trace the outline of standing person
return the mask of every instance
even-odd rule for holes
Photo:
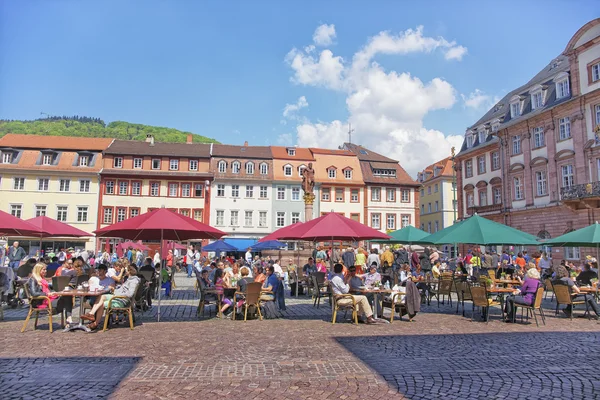
[[[381,269],[380,257],[376,248],[373,248],[367,259],[367,263],[370,267],[374,262],[376,265],[377,269]],[[391,266],[393,264],[388,263],[388,266]]]
[[[348,247],[348,249],[343,253],[342,258],[343,264],[348,268],[355,265],[355,261],[356,257],[355,256],[354,250],[352,247]]]
[[[8,251],[9,267],[13,269],[16,275],[16,273],[19,267],[20,263],[27,255],[24,249],[19,246],[19,242],[15,240],[12,247]]]
[[[381,253],[379,262],[380,261],[378,265],[382,267],[386,261],[388,266],[393,266],[395,263],[395,256],[390,249],[390,245],[386,245],[384,250],[382,254]],[[370,259],[369,265],[371,264],[372,260],[371,261],[371,256],[369,256],[369,261]]]
[[[136,255],[136,262],[135,262],[138,268],[142,266],[143,260],[143,253],[141,250],[137,250]]]
[[[359,247],[356,254],[355,259],[355,264],[357,271],[358,274],[363,274],[366,270],[366,257],[364,249],[361,247]]]
[[[247,265],[251,265],[252,263],[252,258],[253,260],[252,254],[252,250],[250,246],[247,250],[247,251],[245,254],[245,260]]]
[[[317,258],[321,258],[323,261],[327,261],[327,254],[323,246],[320,246],[318,247]]]
[[[153,260],[153,265],[160,264],[161,262],[161,257],[159,251],[160,250],[155,250],[155,252]]]
[[[429,247],[425,247],[424,251],[419,257],[421,269],[424,275],[431,272],[431,263],[430,259],[431,251]]]
[[[187,250],[186,257],[186,265],[187,277],[191,279],[193,271],[194,255],[194,246],[190,245]]]
[[[467,252],[467,254],[464,259],[464,265],[470,277],[471,276],[473,275],[473,269],[472,260],[473,256],[472,251],[470,248]]]
[[[340,248],[337,248],[333,247],[332,250],[331,255],[331,259],[334,264],[337,263],[341,262],[341,252]]]
[[[62,265],[67,258],[67,253],[66,253],[64,248],[60,248],[60,250],[58,254],[57,253],[58,261],[61,265]]]
[[[544,272],[550,268],[551,268],[551,263],[549,259],[546,251],[543,251],[539,260],[538,264],[538,268],[539,268]]]
[[[411,247],[411,255],[410,259],[411,263],[410,268],[411,266],[412,271],[416,271],[420,266],[420,258],[418,252],[414,251]]]
[[[480,254],[478,251],[474,251],[471,260],[471,264],[473,269],[473,273],[477,276],[481,275],[480,274],[481,263],[481,259],[479,255]]]

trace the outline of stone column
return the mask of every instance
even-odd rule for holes
[[[303,222],[307,222],[313,219],[313,204],[315,199],[315,195],[312,193],[305,193],[303,197],[303,198],[305,205],[305,221]]]

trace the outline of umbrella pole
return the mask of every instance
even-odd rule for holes
[[[296,291],[295,295],[296,299],[298,298],[298,294],[299,278],[300,255],[300,251],[298,247],[298,243],[296,242],[297,259],[296,272]]]
[[[160,266],[160,270],[158,280],[158,289],[159,287],[158,294],[158,305],[157,318],[157,322],[160,322],[161,299],[162,285],[162,271],[164,267],[163,245],[163,230],[161,230],[160,247],[161,261]]]

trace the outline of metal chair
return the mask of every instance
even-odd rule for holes
[[[143,285],[139,284],[134,295],[131,299],[126,296],[114,296],[109,300],[108,305],[105,312],[105,317],[104,322],[103,331],[107,330],[110,317],[113,315],[125,314],[128,316],[130,328],[132,331],[134,328],[134,323],[135,317],[134,313],[136,298],[138,298],[141,291],[143,291]],[[129,300],[129,305],[125,306],[119,306],[117,305],[113,306],[113,300],[120,299]]]
[[[452,295],[451,297],[453,281],[452,278],[442,277],[439,282],[437,293],[437,297],[438,307],[439,309],[440,300],[440,296],[442,296],[442,304],[444,304],[445,299],[447,295],[450,306],[452,307]]]
[[[551,279],[548,278],[544,280],[545,292],[545,298],[547,298],[548,293],[552,293],[551,301],[554,301],[554,297],[555,297],[552,283]]]
[[[589,320],[591,317],[589,311],[589,306],[586,300],[587,299],[574,301],[572,297],[571,287],[563,284],[553,284],[554,293],[556,297],[557,305],[555,314],[558,315],[559,306],[562,304],[571,306],[571,313],[569,313],[569,316],[572,321],[573,315],[574,304],[575,305],[585,304],[586,310],[584,315],[587,315]]]
[[[495,306],[500,306],[503,315],[502,306],[500,302],[496,301],[489,301],[488,296],[487,290],[485,286],[469,286],[470,291],[472,299],[473,308],[472,309],[472,321],[474,320],[474,316],[475,306],[485,311],[485,319],[486,325],[489,321],[490,307]]]
[[[311,275],[311,280],[313,288],[313,300],[314,298],[313,306],[319,308],[320,304],[321,297],[329,297],[331,303],[331,292],[328,288],[324,281],[324,273],[316,272]],[[324,292],[321,290],[323,289],[327,290]]]
[[[358,324],[358,307],[355,299],[353,295],[349,294],[332,294],[333,309],[332,316],[332,324],[335,324],[337,315],[337,311],[341,309],[347,310],[352,309],[352,321],[356,324]],[[341,304],[339,302],[345,300],[347,300]]]
[[[469,288],[469,283],[465,281],[461,281],[458,279],[454,279],[454,284],[455,290],[457,294],[457,307],[456,312],[458,314],[459,306],[462,306],[462,312],[463,318],[465,315],[465,306],[464,304],[465,300],[472,301],[472,297]]]
[[[539,328],[539,323],[536,315],[534,310],[538,310],[543,323],[545,326],[545,316],[543,310],[541,306],[544,293],[544,288],[540,286],[537,290],[536,293],[533,304],[529,305],[518,304],[514,303],[513,310],[513,321],[517,312],[517,307],[521,308],[521,322],[523,322],[523,310],[527,310],[527,318],[529,318],[529,310],[535,319],[536,324]]]
[[[37,327],[38,319],[40,313],[47,313],[49,321],[49,330],[52,334],[53,330],[52,316],[54,311],[52,307],[51,301],[48,296],[31,296],[29,290],[28,285],[24,285],[24,289],[29,303],[29,311],[22,328],[21,331],[22,334],[25,330],[29,320],[33,313],[35,313],[34,331]],[[42,303],[45,299],[47,302],[47,307],[42,307]]]
[[[395,313],[398,312],[401,321],[403,315],[408,313],[407,308],[405,304],[401,302],[401,297],[406,295],[406,293],[394,293],[388,300],[384,299],[382,302],[382,315],[386,307],[387,308],[390,308],[390,323],[392,323],[394,319]]]

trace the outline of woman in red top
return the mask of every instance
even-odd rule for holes
[[[173,265],[173,251],[171,250],[168,251],[167,261],[167,265],[168,267],[172,267]]]

